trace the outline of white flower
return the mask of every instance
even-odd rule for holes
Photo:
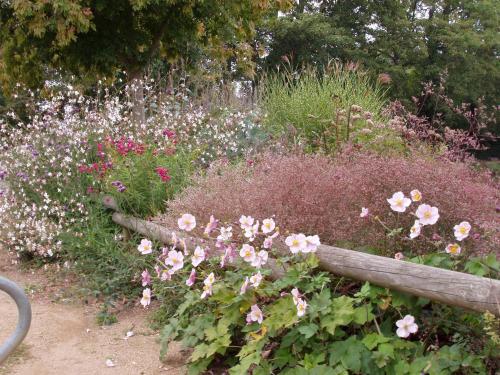
[[[260,250],[255,256],[254,260],[251,263],[252,266],[257,268],[261,268],[262,266],[263,265],[267,263],[268,257],[268,252],[264,250]]]
[[[432,207],[429,205],[425,204],[421,204],[417,209],[415,214],[418,218],[421,225],[432,225],[436,223],[439,218],[439,214],[438,209],[437,207]]]
[[[249,282],[249,278],[247,277],[246,276],[245,280],[240,289],[240,295],[242,295],[246,292]]]
[[[400,191],[393,194],[392,198],[388,199],[387,200],[390,205],[390,207],[393,211],[398,212],[405,212],[407,207],[411,206],[411,199],[405,197],[403,193],[403,192]]]
[[[239,220],[241,228],[244,230],[251,229],[254,222],[254,218],[250,216],[248,216],[242,215]]]
[[[293,288],[291,292],[294,304],[297,305],[297,304],[300,299],[300,293],[298,289],[297,288]]]
[[[222,241],[228,241],[232,236],[232,227],[230,226],[228,227],[221,227],[219,237],[218,235],[217,240]]]
[[[145,288],[143,291],[143,295],[140,302],[144,307],[147,307],[149,304],[150,306],[151,298],[151,292],[150,288]]]
[[[422,225],[420,224],[419,220],[415,220],[414,224],[413,225],[410,229],[410,233],[409,237],[412,239],[413,239],[419,236],[421,232]]]
[[[448,244],[445,249],[445,252],[452,255],[459,255],[461,252],[461,248],[458,244],[454,243],[455,244]]]
[[[193,267],[197,267],[204,259],[205,261],[205,251],[199,246],[197,246],[194,251],[194,253],[192,257],[191,258]]]
[[[299,298],[296,305],[297,309],[297,316],[300,317],[301,317],[306,314],[305,313],[307,308],[307,302]]]
[[[410,192],[410,196],[413,202],[417,202],[421,200],[422,199],[422,195],[420,191],[416,189],[415,189]]]
[[[320,244],[320,240],[318,235],[313,235],[315,236],[307,236],[306,239],[306,246],[303,250],[302,249],[303,253],[316,252],[318,247]]]
[[[367,217],[369,214],[369,209],[364,207],[362,207],[361,212],[359,216],[362,218]]]
[[[262,323],[263,319],[263,314],[259,307],[257,305],[253,305],[252,304],[250,313],[247,314],[247,318],[246,319],[247,323],[256,322],[257,322],[260,324]]]
[[[406,315],[403,319],[396,321],[396,325],[398,328],[396,332],[397,335],[402,338],[407,338],[410,334],[415,333],[418,331],[418,326],[415,322],[415,321],[414,317],[410,315]]]
[[[256,288],[259,286],[263,278],[263,277],[259,271],[257,274],[251,276],[249,280],[253,287]]]
[[[178,225],[179,229],[184,230],[189,232],[189,231],[193,230],[196,226],[196,220],[194,216],[190,214],[186,213],[181,216],[182,217],[178,219]]]
[[[271,233],[275,228],[275,221],[271,218],[269,219],[264,219],[261,228],[262,232],[265,234]]]
[[[289,247],[291,252],[295,254],[301,251],[306,248],[307,244],[306,240],[306,236],[304,234],[300,233],[301,234],[293,234],[287,237],[285,241],[285,244]]]
[[[184,262],[183,264],[184,257],[183,253],[180,251],[172,250],[168,252],[167,260],[166,258],[165,263],[165,264],[170,266],[172,267],[170,271],[173,273],[174,272],[183,268]]]
[[[253,262],[256,256],[254,247],[250,245],[246,244],[244,244],[241,249],[240,252],[240,256],[247,262]]]
[[[461,241],[468,237],[471,229],[471,226],[469,222],[465,221],[464,221],[459,224],[454,226],[454,234],[457,241]]]
[[[152,242],[147,239],[142,239],[140,245],[138,246],[138,250],[144,255],[152,253]]]
[[[116,366],[112,359],[108,359],[110,358],[106,359],[105,363],[107,367],[114,367]]]

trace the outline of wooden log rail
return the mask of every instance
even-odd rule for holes
[[[379,286],[425,298],[437,302],[480,312],[488,311],[495,315],[500,317],[500,280],[492,279],[394,259],[325,245],[321,245],[316,253],[319,260],[321,268],[334,274],[360,281],[367,281]],[[155,223],[140,219],[117,212],[117,206],[112,197],[106,196],[103,200],[104,206],[115,211],[112,217],[113,221],[121,226],[166,244],[171,244],[173,231],[180,237],[184,235]],[[274,277],[278,277],[284,273],[272,260],[269,264]],[[190,238],[187,245],[194,244],[195,240]],[[283,250],[285,244],[279,244]]]

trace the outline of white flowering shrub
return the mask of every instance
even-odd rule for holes
[[[225,109],[216,114],[207,112],[188,101],[179,106],[175,97],[161,98],[154,92],[154,83],[148,81],[146,85],[146,102],[147,118],[146,123],[138,124],[132,121],[132,104],[128,102],[127,91],[112,93],[107,89],[99,88],[95,97],[85,96],[70,85],[64,85],[56,91],[49,87],[46,99],[35,100],[33,95],[27,106],[28,118],[10,112],[0,118],[0,229],[2,241],[19,255],[38,255],[51,258],[61,250],[60,235],[75,225],[81,227],[87,219],[89,202],[95,193],[125,191],[126,187],[120,179],[126,179],[114,166],[112,158],[103,147],[110,145],[126,147],[129,143],[145,148],[147,152],[164,155],[163,159],[139,157],[140,149],[134,149],[136,170],[151,170],[151,175],[158,178],[158,192],[170,178],[165,159],[179,149],[185,150],[185,154],[194,155],[196,165],[200,167],[207,165],[216,158],[225,157],[230,159],[245,156],[257,148],[266,139],[259,131],[259,126],[254,120],[257,116],[252,113],[235,112]],[[121,194],[119,198],[137,199],[140,194],[133,195],[133,189],[130,185],[128,192]],[[161,203],[179,189],[170,188],[168,195],[153,194]],[[140,178],[131,176],[129,185]],[[171,187],[178,181],[174,178],[167,186]],[[123,162],[123,169],[133,160]],[[115,177],[116,181],[108,181],[108,176]],[[187,172],[191,172],[192,168],[182,168]]]
[[[186,213],[176,220],[181,233],[172,232],[171,246],[158,249],[149,239],[142,239],[136,250],[150,265],[140,274],[143,291],[140,303],[147,309],[156,297],[160,303],[160,311],[165,308],[171,314],[162,331],[162,354],[166,355],[170,341],[176,340],[189,349],[188,372],[194,374],[214,370],[236,374],[270,374],[275,373],[298,374],[347,374],[351,373],[374,374],[450,374],[462,371],[473,374],[485,374],[499,358],[491,351],[496,339],[485,339],[481,332],[488,332],[499,323],[487,316],[482,324],[480,316],[367,284],[359,285],[319,270],[315,253],[320,245],[319,236],[284,232],[271,217],[261,221],[243,214],[236,223],[221,223],[213,216],[199,231],[200,223],[193,215]],[[404,212],[415,202],[422,200],[422,194],[415,189],[408,198],[400,191],[387,200],[393,211]],[[439,209],[421,203],[415,213],[418,227],[435,224],[439,218]],[[456,241],[466,240],[471,230],[469,223],[461,222],[453,229]],[[459,251],[447,250],[445,255],[454,263]],[[360,220],[370,219],[370,208],[362,208]],[[500,269],[494,257],[486,261],[491,269]],[[408,261],[420,262],[423,258],[416,257]],[[443,313],[449,319],[442,321]],[[407,261],[401,254],[400,261]]]

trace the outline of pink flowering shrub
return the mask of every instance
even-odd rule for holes
[[[256,216],[266,217],[272,215],[289,230],[317,233],[325,243],[355,248],[370,248],[392,256],[396,252],[410,249],[417,253],[433,251],[432,244],[443,236],[453,232],[453,226],[465,220],[471,223],[473,228],[470,238],[470,252],[485,253],[498,250],[500,243],[500,225],[496,208],[500,200],[500,191],[496,182],[486,173],[476,171],[466,164],[432,159],[420,156],[398,157],[386,157],[362,152],[347,152],[333,160],[327,157],[316,155],[284,155],[266,154],[254,162],[233,166],[222,164],[215,165],[180,196],[168,204],[169,214],[158,218],[160,222],[173,225],[169,215],[175,216],[185,212],[190,212],[205,220],[211,215],[226,221],[235,221],[239,212],[250,212]],[[388,227],[393,228],[401,227],[410,228],[414,220],[413,215],[402,215],[392,211],[387,200],[394,192],[403,191],[407,197],[414,188],[421,192],[423,202],[440,208],[441,218],[438,223],[426,232],[427,241],[421,241],[417,244],[397,236],[387,237],[387,232],[375,221],[367,217],[360,217],[362,207],[368,208],[371,217],[383,217]]]
[[[489,334],[497,325],[487,314],[483,324],[477,315],[426,301],[368,284],[360,285],[320,270],[316,252],[320,245],[320,237],[310,233],[288,233],[271,216],[264,219],[243,215],[233,222],[222,222],[212,215],[206,224],[188,212],[176,217],[178,231],[173,231],[169,246],[161,248],[144,238],[137,247],[139,258],[149,265],[141,272],[142,295],[138,303],[148,309],[155,299],[171,313],[161,332],[162,357],[166,355],[170,341],[180,341],[188,350],[187,368],[189,373],[200,374],[214,371],[233,374],[314,373],[326,374],[343,373],[370,374],[416,374],[425,372],[428,367],[446,369],[445,374],[467,369],[472,374],[485,373],[496,366],[496,357],[488,349],[498,341],[498,336]],[[416,211],[422,225],[434,225],[439,219],[437,210],[422,204]],[[412,204],[398,191],[390,200],[392,210],[403,212]],[[455,228],[455,236],[459,242],[469,236],[470,226],[463,222]],[[410,202],[418,202],[422,195],[413,190]],[[446,256],[452,264],[460,260],[450,252]],[[499,263],[491,259],[490,265],[498,270]],[[408,260],[420,263],[420,256]],[[203,232],[203,239],[192,234]],[[457,321],[470,323],[453,325]],[[460,339],[465,333],[467,341]]]

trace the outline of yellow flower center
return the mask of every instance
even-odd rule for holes
[[[425,217],[423,218],[430,219],[432,217],[432,213],[430,211],[426,211],[427,212],[424,212],[423,216]]]
[[[457,245],[451,245],[449,249],[450,253],[455,254],[458,252],[459,246]]]
[[[459,231],[461,234],[465,234],[467,233],[467,229],[465,227],[461,227],[460,226]]]
[[[292,241],[292,246],[298,246],[299,245],[299,241],[295,239]]]

